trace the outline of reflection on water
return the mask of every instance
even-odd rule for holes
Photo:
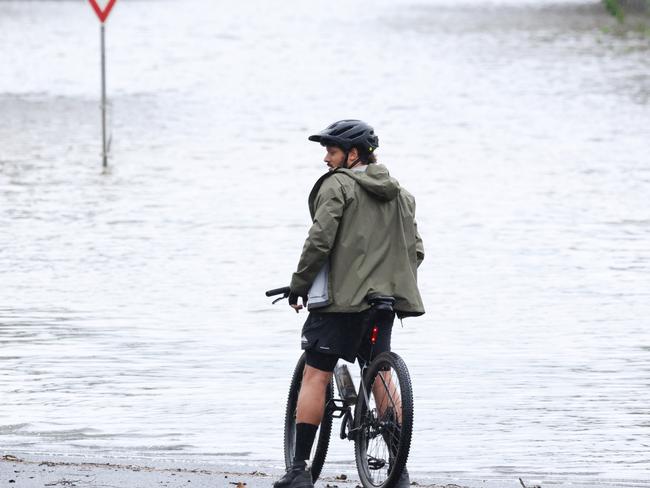
[[[174,2],[126,2],[113,12],[108,28],[109,90],[112,99],[113,167],[107,176],[99,172],[97,24],[90,9],[78,2],[0,2],[0,240],[0,396],[0,434],[7,451],[226,460],[280,466],[284,396],[298,351],[298,330],[304,317],[270,305],[261,292],[288,282],[309,223],[305,200],[313,180],[326,169],[319,149],[304,136],[341,116],[360,116],[374,123],[381,137],[380,159],[418,199],[418,219],[428,253],[420,278],[428,314],[395,330],[394,344],[411,368],[416,396],[416,430],[410,463],[412,471],[447,479],[524,479],[544,481],[647,485],[650,384],[650,216],[647,203],[650,185],[647,39],[638,35],[610,36],[600,29],[612,22],[595,2],[397,2],[347,3],[345,19],[330,2],[292,2],[283,12],[255,0],[228,6],[228,14],[197,1],[180,10]],[[333,439],[329,469],[354,471],[352,445]]]

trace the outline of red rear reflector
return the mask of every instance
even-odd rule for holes
[[[372,330],[371,337],[370,339],[372,344],[374,345],[376,342],[378,334],[378,327],[376,326],[374,326]]]

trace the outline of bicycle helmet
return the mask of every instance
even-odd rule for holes
[[[356,147],[365,152],[371,153],[378,148],[379,144],[377,135],[375,135],[373,127],[360,120],[352,119],[347,119],[335,122],[319,133],[308,137],[310,141],[318,142],[324,146],[330,145],[337,146],[347,152]]]

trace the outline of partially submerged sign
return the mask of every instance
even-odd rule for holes
[[[89,0],[90,3],[96,14],[101,22],[104,23],[108,17],[113,7],[117,0],[109,0],[106,4],[104,8],[101,8],[97,1],[98,0]]]
[[[117,0],[112,0],[104,1],[104,8],[100,7],[97,0],[88,0],[100,21],[101,65],[101,102],[102,124],[102,153],[103,167],[107,169],[108,159],[108,153],[110,146],[110,139],[107,144],[106,116],[106,110],[107,106],[106,97],[106,84],[105,39],[105,22]]]

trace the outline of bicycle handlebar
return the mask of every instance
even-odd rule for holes
[[[283,287],[270,290],[265,292],[265,296],[269,297],[277,295],[288,295],[290,291],[290,287],[286,286],[287,287]]]

